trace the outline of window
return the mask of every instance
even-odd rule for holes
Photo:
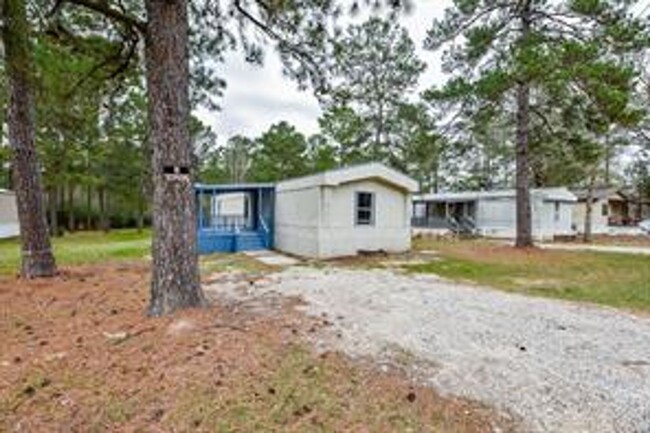
[[[608,205],[606,204],[602,204],[601,212],[602,216],[608,216]]]
[[[560,221],[560,202],[555,202],[554,215],[554,221],[556,222]]]
[[[367,192],[356,192],[355,213],[355,221],[356,225],[374,225],[374,194]]]

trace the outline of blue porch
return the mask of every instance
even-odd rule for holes
[[[268,249],[272,248],[274,240],[273,228],[274,224],[273,215],[275,195],[275,186],[271,184],[249,184],[211,185],[197,184],[195,188],[198,212],[198,246],[199,254],[208,254],[218,252],[235,252]]]

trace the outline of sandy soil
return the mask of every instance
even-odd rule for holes
[[[456,398],[442,398],[430,389],[416,385],[395,367],[382,372],[372,363],[355,362],[335,352],[313,353],[305,344],[309,337],[332,325],[321,318],[308,318],[294,310],[295,300],[271,298],[228,302],[205,310],[182,312],[171,317],[152,319],[144,316],[148,292],[148,269],[141,263],[70,268],[53,280],[23,281],[0,277],[0,432],[133,432],[236,431],[240,432],[369,431],[433,431],[482,432],[510,430],[511,424],[479,404]],[[252,285],[253,280],[237,277],[238,284]]]

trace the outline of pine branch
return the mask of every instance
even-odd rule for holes
[[[107,2],[103,2],[99,0],[58,0],[48,15],[54,15],[65,3],[73,4],[101,14],[111,20],[122,24],[142,35],[146,35],[147,29],[146,23],[124,12],[123,6],[121,11],[110,6]]]
[[[491,7],[486,9],[475,15],[468,18],[463,22],[459,23],[455,29],[452,29],[452,33],[439,40],[433,42],[429,42],[427,48],[435,50],[441,46],[450,42],[456,39],[478,21],[483,18],[500,9],[506,8],[511,8],[512,4],[506,2],[504,3],[498,3]]]
[[[269,37],[279,43],[281,49],[294,55],[312,65],[312,66],[316,71],[319,67],[319,66],[309,53],[303,50],[297,45],[290,42],[283,37],[272,28],[254,15],[243,6],[241,0],[234,0],[234,8],[245,18],[253,24],[257,28]],[[262,0],[258,0],[258,4],[266,10],[269,10],[268,6],[264,4]]]

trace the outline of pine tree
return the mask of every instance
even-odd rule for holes
[[[497,107],[502,110],[514,107],[516,155],[517,225],[516,246],[525,247],[533,245],[529,194],[531,127],[534,118],[544,118],[545,107],[539,105],[545,92],[566,95],[585,95],[596,102],[597,109],[606,116],[615,117],[628,106],[631,76],[625,73],[626,66],[622,55],[642,48],[647,44],[646,22],[631,16],[630,11],[635,1],[603,0],[522,0],[517,2],[500,0],[455,0],[443,19],[435,20],[424,45],[431,50],[446,47],[444,70],[454,76],[442,90],[431,93],[436,99],[444,101],[463,101],[477,99],[483,105]]]
[[[21,235],[22,260],[21,275],[26,278],[49,277],[56,273],[56,267],[51,247],[44,207],[40,165],[38,159],[35,142],[34,68],[32,45],[30,39],[31,33],[27,17],[25,0],[5,0],[3,6],[3,40],[5,52],[6,71],[8,76],[9,96],[8,133],[13,155],[13,168],[14,180],[13,185],[15,189]]]
[[[319,95],[326,107],[347,107],[363,120],[363,124],[368,130],[362,151],[367,159],[388,162],[398,145],[395,135],[396,126],[395,122],[400,106],[408,101],[408,93],[415,89],[420,75],[425,70],[425,65],[416,55],[415,46],[406,29],[399,26],[396,20],[390,21],[374,17],[359,25],[351,25],[343,36],[333,42],[333,57],[330,71],[331,77],[327,91]]]

